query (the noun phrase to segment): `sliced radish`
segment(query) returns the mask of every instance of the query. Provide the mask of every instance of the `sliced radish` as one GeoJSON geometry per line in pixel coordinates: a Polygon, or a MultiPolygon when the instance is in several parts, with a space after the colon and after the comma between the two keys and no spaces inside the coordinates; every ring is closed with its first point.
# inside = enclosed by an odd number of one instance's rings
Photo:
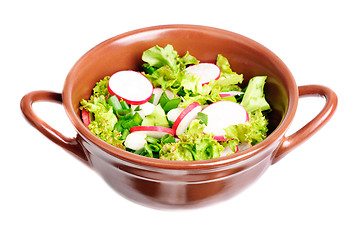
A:
{"type": "Polygon", "coordinates": [[[167,134],[169,134],[173,136],[175,133],[173,129],[172,128],[157,126],[135,126],[137,127],[133,127],[130,129],[130,133],[141,132],[147,135],[148,136],[155,138],[161,138],[167,134]]]}
{"type": "Polygon", "coordinates": [[[213,103],[208,106],[201,111],[208,115],[208,124],[204,129],[204,133],[210,133],[214,134],[216,140],[221,140],[219,141],[225,140],[225,134],[224,128],[225,128],[231,125],[237,125],[241,123],[244,123],[250,119],[247,112],[242,105],[231,101],[219,101],[214,103],[213,103]]]}
{"type": "Polygon", "coordinates": [[[175,122],[176,120],[184,109],[185,108],[173,108],[175,109],[171,109],[167,114],[167,119],[170,121],[175,122]]]}
{"type": "Polygon", "coordinates": [[[143,75],[139,72],[134,71],[130,70],[123,70],[125,71],[120,71],[112,75],[109,80],[108,85],[108,90],[111,95],[116,95],[119,99],[123,99],[125,101],[129,104],[133,104],[138,105],[142,104],[148,101],[152,97],[153,87],[152,83],[143,75]]]}
{"type": "Polygon", "coordinates": [[[146,133],[142,132],[131,132],[126,138],[124,145],[128,148],[132,149],[133,150],[139,150],[144,148],[144,146],[147,142],[145,138],[147,137],[146,133]]]}
{"type": "Polygon", "coordinates": [[[184,109],[177,118],[174,123],[172,128],[173,128],[177,136],[185,132],[187,128],[193,120],[197,118],[197,113],[201,111],[202,107],[201,106],[198,102],[193,102],[184,109]]]}
{"type": "Polygon", "coordinates": [[[214,138],[214,139],[218,141],[227,141],[227,138],[223,135],[216,136],[218,135],[216,135],[212,137],[214,138]]]}
{"type": "Polygon", "coordinates": [[[207,84],[212,80],[217,80],[220,76],[221,71],[219,67],[216,65],[212,63],[200,63],[197,65],[192,65],[186,68],[185,71],[190,74],[198,76],[200,78],[200,82],[202,85],[207,84]]]}
{"type": "Polygon", "coordinates": [[[138,106],[141,110],[137,111],[143,119],[148,115],[152,113],[155,108],[155,105],[149,102],[147,102],[141,105],[131,105],[131,109],[134,111],[138,106]]]}
{"type": "Polygon", "coordinates": [[[243,94],[245,93],[238,91],[229,91],[227,92],[223,92],[219,93],[219,96],[223,98],[225,97],[229,97],[243,94]]]}
{"type": "Polygon", "coordinates": [[[90,115],[89,111],[88,111],[84,109],[81,111],[81,117],[83,122],[86,127],[88,127],[91,121],[90,119],[90,115]]]}
{"type": "MultiPolygon", "coordinates": [[[[163,92],[162,88],[154,88],[153,92],[154,96],[153,104],[156,105],[157,105],[161,96],[163,92]]],[[[166,89],[165,92],[169,100],[173,99],[174,97],[174,93],[170,90],[166,89]]]]}

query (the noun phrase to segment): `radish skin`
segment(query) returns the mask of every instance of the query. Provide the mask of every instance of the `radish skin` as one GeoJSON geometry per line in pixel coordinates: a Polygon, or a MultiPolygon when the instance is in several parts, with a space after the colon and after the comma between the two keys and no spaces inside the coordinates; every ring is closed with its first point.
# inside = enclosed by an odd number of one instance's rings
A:
{"type": "Polygon", "coordinates": [[[184,109],[177,118],[172,127],[177,135],[180,135],[184,133],[190,124],[197,116],[198,112],[200,112],[202,108],[200,104],[197,102],[193,102],[184,109]]]}
{"type": "Polygon", "coordinates": [[[90,120],[90,115],[89,111],[88,111],[84,109],[81,111],[81,117],[83,122],[86,127],[88,127],[91,121],[90,120]]]}
{"type": "Polygon", "coordinates": [[[175,108],[171,110],[167,113],[167,119],[170,121],[175,122],[176,120],[184,109],[185,108],[175,108]]]}
{"type": "Polygon", "coordinates": [[[225,97],[229,97],[243,94],[243,92],[237,91],[231,91],[227,92],[223,92],[219,93],[219,96],[223,98],[225,97]]]}
{"type": "Polygon", "coordinates": [[[161,138],[167,134],[174,136],[174,130],[171,128],[159,126],[135,126],[137,127],[133,127],[130,129],[130,133],[141,132],[148,136],[155,138],[161,138]]]}

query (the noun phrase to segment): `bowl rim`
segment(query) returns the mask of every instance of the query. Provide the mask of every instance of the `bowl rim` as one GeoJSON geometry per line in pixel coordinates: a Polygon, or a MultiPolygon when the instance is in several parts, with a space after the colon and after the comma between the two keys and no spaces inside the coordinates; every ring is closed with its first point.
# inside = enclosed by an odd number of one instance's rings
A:
{"type": "Polygon", "coordinates": [[[149,167],[168,169],[199,169],[214,168],[237,163],[248,163],[252,156],[260,152],[275,142],[279,141],[281,142],[284,135],[291,123],[296,112],[298,101],[298,88],[291,72],[282,60],[270,50],[261,44],[249,38],[235,32],[213,27],[200,25],[180,24],[171,24],[169,25],[160,25],[147,27],[134,30],[123,33],[110,38],[102,42],[95,46],[83,55],[74,65],[71,69],[66,78],[62,94],[65,111],[77,132],[87,143],[91,142],[104,151],[116,158],[119,162],[124,161],[134,164],[149,167]],[[291,80],[288,84],[288,89],[290,88],[293,94],[288,94],[288,106],[284,117],[277,127],[265,140],[246,150],[231,155],[218,158],[196,161],[174,161],[147,157],[135,154],[115,147],[107,143],[96,136],[84,125],[72,106],[71,92],[74,86],[71,81],[72,76],[78,71],[81,64],[89,55],[104,47],[110,43],[122,38],[146,32],[161,30],[187,30],[196,30],[225,35],[232,38],[239,38],[249,45],[253,46],[259,51],[269,57],[286,77],[291,80]]]}

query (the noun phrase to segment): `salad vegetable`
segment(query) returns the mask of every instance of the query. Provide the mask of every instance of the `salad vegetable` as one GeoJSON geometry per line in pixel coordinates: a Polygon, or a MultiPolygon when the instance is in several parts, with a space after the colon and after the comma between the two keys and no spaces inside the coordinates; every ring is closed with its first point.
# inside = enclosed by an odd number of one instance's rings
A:
{"type": "Polygon", "coordinates": [[[120,71],[111,76],[107,76],[100,80],[93,89],[91,97],[87,100],[83,99],[80,103],[81,116],[84,123],[95,135],[113,146],[138,154],[145,156],[171,160],[186,161],[193,161],[216,158],[243,150],[264,140],[267,136],[267,130],[268,120],[265,115],[271,108],[265,98],[264,91],[266,76],[259,76],[253,77],[245,88],[241,90],[240,85],[243,81],[243,75],[232,71],[228,59],[220,54],[218,54],[216,63],[201,63],[188,52],[181,58],[171,44],[164,47],[155,46],[143,52],[142,59],[144,63],[142,72],[130,70],[120,71]]]}

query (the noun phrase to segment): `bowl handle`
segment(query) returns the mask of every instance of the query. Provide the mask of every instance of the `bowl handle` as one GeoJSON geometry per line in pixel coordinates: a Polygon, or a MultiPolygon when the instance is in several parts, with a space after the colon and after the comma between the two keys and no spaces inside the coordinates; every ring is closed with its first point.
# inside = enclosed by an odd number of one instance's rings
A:
{"type": "Polygon", "coordinates": [[[76,137],[74,138],[70,138],[65,136],[50,126],[45,122],[38,117],[33,111],[32,104],[37,101],[48,101],[57,103],[62,105],[62,94],[48,91],[34,91],[25,95],[22,99],[20,105],[22,111],[25,117],[33,127],[34,127],[52,141],[58,145],[72,153],[88,166],[89,164],[87,158],[83,149],[76,137]]]}
{"type": "Polygon", "coordinates": [[[272,161],[272,165],[277,162],[293,149],[302,143],[310,137],[326,124],[335,112],[337,105],[337,97],[335,93],[330,89],[324,86],[318,85],[308,85],[304,86],[298,86],[299,93],[299,97],[315,96],[324,97],[326,102],[323,108],[317,116],[296,132],[291,135],[287,137],[284,136],[282,142],[275,155],[272,161]]]}

